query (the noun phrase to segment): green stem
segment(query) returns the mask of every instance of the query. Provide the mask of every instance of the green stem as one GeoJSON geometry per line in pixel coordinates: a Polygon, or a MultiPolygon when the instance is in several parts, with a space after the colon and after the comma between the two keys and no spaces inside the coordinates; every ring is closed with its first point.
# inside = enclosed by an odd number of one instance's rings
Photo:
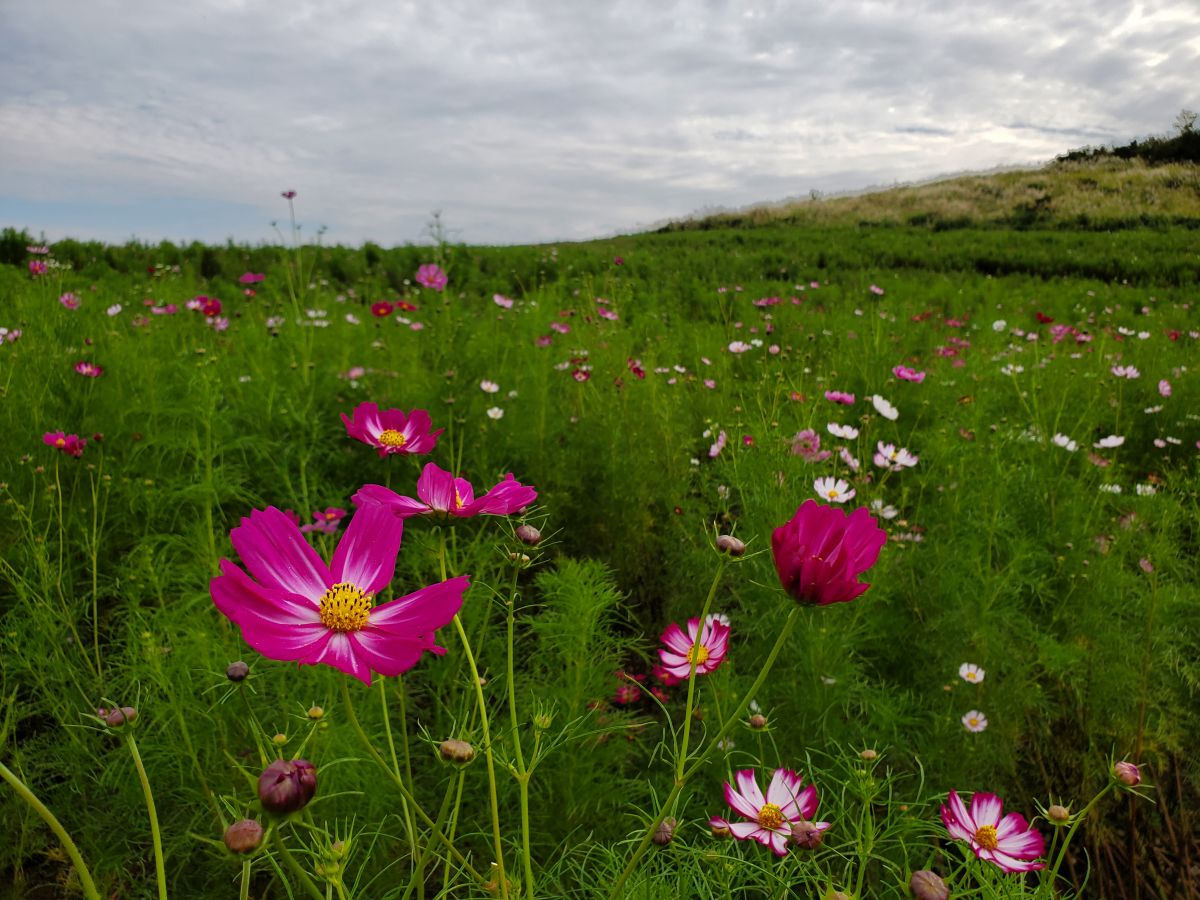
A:
{"type": "Polygon", "coordinates": [[[615,882],[609,894],[610,900],[616,900],[629,877],[648,848],[655,833],[670,811],[686,783],[699,769],[711,753],[739,720],[749,703],[764,683],[785,642],[790,635],[799,616],[800,606],[796,605],[789,615],[763,667],[751,688],[743,697],[737,708],[717,734],[695,760],[690,768],[685,769],[681,778],[676,779],[671,792],[662,806],[659,814],[648,828],[625,868],[615,882]]]}
{"type": "Polygon", "coordinates": [[[687,758],[690,730],[693,714],[693,706],[696,681],[696,671],[699,661],[699,653],[707,617],[725,567],[725,562],[723,554],[704,604],[693,645],[688,655],[690,664],[688,679],[688,689],[681,746],[677,755],[675,777],[677,782],[682,779],[687,758]]]}
{"type": "Polygon", "coordinates": [[[534,900],[534,885],[531,854],[529,808],[529,783],[531,772],[527,770],[522,749],[516,699],[514,653],[515,639],[515,610],[517,571],[514,567],[513,584],[507,611],[507,675],[509,708],[512,727],[512,734],[517,764],[517,778],[520,791],[522,842],[522,858],[525,877],[525,892],[529,900],[534,900]]]}
{"type": "Polygon", "coordinates": [[[1058,874],[1068,848],[1074,835],[1091,810],[1115,785],[1115,781],[1110,780],[1103,790],[1098,793],[1076,817],[1063,840],[1053,867],[1050,872],[1048,881],[1052,888],[1057,882],[1058,874]]]}
{"type": "MultiPolygon", "coordinates": [[[[385,678],[380,676],[378,682],[383,722],[392,765],[393,776],[397,779],[401,777],[396,750],[391,728],[386,693],[385,678]]],[[[408,808],[407,801],[402,798],[402,807],[404,823],[408,836],[410,852],[415,853],[416,849],[416,841],[411,814],[408,808]]],[[[411,771],[408,778],[411,786],[411,771]]]]}
{"type": "Polygon", "coordinates": [[[378,765],[387,772],[402,795],[426,826],[430,828],[435,839],[441,842],[460,865],[482,884],[485,879],[480,874],[453,845],[432,819],[424,812],[403,780],[398,778],[371,743],[360,723],[354,710],[346,680],[341,679],[341,688],[349,722],[365,748],[378,765]]]}
{"type": "Polygon", "coordinates": [[[296,860],[281,838],[279,828],[272,828],[272,840],[277,853],[293,876],[314,900],[324,900],[326,899],[296,860]]]}
{"type": "Polygon", "coordinates": [[[128,730],[125,734],[126,741],[135,765],[144,794],[149,815],[155,860],[159,900],[164,900],[168,897],[160,830],[157,815],[150,784],[132,732],[128,730]]]}
{"type": "Polygon", "coordinates": [[[239,894],[239,900],[248,900],[249,896],[251,862],[248,857],[243,859],[242,872],[239,894]]]}
{"type": "Polygon", "coordinates": [[[0,775],[17,793],[43,820],[58,838],[69,857],[80,880],[84,895],[90,900],[100,900],[100,895],[93,879],[75,843],[55,816],[18,777],[2,763],[0,763],[0,775]]]}

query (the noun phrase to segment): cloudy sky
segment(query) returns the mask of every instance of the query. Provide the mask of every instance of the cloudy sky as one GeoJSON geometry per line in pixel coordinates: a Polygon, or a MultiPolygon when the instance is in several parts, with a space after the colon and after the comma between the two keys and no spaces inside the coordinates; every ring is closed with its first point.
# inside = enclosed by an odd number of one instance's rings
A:
{"type": "Polygon", "coordinates": [[[1049,159],[1065,149],[1167,132],[1180,108],[1200,108],[1200,4],[1195,0],[774,0],[655,2],[459,0],[41,0],[36,5],[0,0],[0,222],[59,237],[272,241],[271,223],[288,215],[280,190],[293,188],[306,234],[325,224],[330,242],[420,242],[432,211],[439,209],[454,238],[471,243],[528,243],[609,235],[714,206],[732,206],[1049,159]]]}

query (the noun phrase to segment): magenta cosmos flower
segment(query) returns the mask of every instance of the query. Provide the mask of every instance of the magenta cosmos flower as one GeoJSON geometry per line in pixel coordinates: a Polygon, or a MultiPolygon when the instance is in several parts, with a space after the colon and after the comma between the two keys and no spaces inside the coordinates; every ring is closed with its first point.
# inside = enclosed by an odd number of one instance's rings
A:
{"type": "Polygon", "coordinates": [[[674,622],[660,636],[667,649],[658,650],[662,665],[662,670],[675,679],[688,679],[693,659],[696,664],[695,675],[707,674],[717,669],[726,657],[730,628],[715,617],[709,615],[701,632],[699,618],[689,618],[687,634],[674,622]],[[697,634],[700,630],[700,641],[697,647],[697,634]]]}
{"type": "Polygon", "coordinates": [[[1046,864],[1036,859],[1045,853],[1044,839],[1038,832],[1032,829],[1022,815],[1015,812],[1001,818],[1003,808],[1002,801],[997,795],[989,793],[977,793],[973,795],[969,811],[956,792],[951,791],[948,796],[948,805],[941,806],[941,817],[951,837],[968,842],[978,858],[993,863],[1009,874],[1044,869],[1046,864]]]}
{"type": "MultiPolygon", "coordinates": [[[[728,823],[723,820],[715,820],[727,827],[732,836],[740,840],[751,839],[771,848],[777,856],[785,856],[793,825],[810,822],[818,806],[817,792],[814,785],[804,787],[802,777],[794,771],[780,768],[775,771],[765,796],[758,787],[753,769],[740,770],[735,775],[737,790],[727,782],[724,787],[725,798],[730,807],[750,821],[728,823]]],[[[826,822],[811,823],[819,835],[831,826],[826,822]]]]}
{"type": "Polygon", "coordinates": [[[415,666],[423,652],[445,653],[434,641],[434,631],[450,622],[459,610],[470,580],[464,575],[426,587],[377,606],[372,601],[392,581],[404,523],[380,507],[366,507],[355,513],[328,566],[305,540],[293,520],[276,508],[255,511],[230,533],[231,542],[250,575],[228,560],[221,560],[221,574],[210,582],[211,595],[218,610],[238,626],[249,645],[268,658],[305,664],[328,664],[370,685],[373,671],[383,675],[397,675],[415,666]]]}
{"type": "Polygon", "coordinates": [[[88,361],[80,361],[75,364],[74,369],[78,374],[88,377],[95,378],[101,376],[105,370],[102,367],[88,361]]]}
{"type": "Polygon", "coordinates": [[[851,601],[867,590],[871,585],[857,581],[859,576],[874,565],[886,540],[886,535],[865,507],[850,514],[810,499],[803,503],[789,522],[773,531],[772,538],[772,553],[782,585],[787,592],[802,603],[820,605],[851,601]]]}
{"type": "Polygon", "coordinates": [[[87,440],[75,434],[67,434],[62,431],[43,433],[43,443],[74,457],[78,458],[82,456],[87,440]]]}
{"type": "Polygon", "coordinates": [[[444,290],[448,283],[448,275],[436,264],[423,264],[419,268],[415,277],[416,282],[423,286],[440,292],[444,290]]]}
{"type": "Polygon", "coordinates": [[[397,409],[381,410],[376,403],[364,402],[354,409],[352,418],[342,414],[342,419],[350,436],[377,448],[380,457],[397,454],[420,454],[432,452],[443,429],[431,432],[431,419],[427,411],[418,409],[407,414],[397,409]]]}
{"type": "Polygon", "coordinates": [[[461,517],[469,517],[482,514],[507,515],[521,511],[537,498],[535,490],[516,481],[512,473],[481,497],[475,499],[472,484],[429,462],[424,468],[417,482],[417,500],[400,495],[380,485],[365,485],[351,499],[357,506],[373,505],[386,507],[402,519],[413,516],[439,514],[461,517]]]}

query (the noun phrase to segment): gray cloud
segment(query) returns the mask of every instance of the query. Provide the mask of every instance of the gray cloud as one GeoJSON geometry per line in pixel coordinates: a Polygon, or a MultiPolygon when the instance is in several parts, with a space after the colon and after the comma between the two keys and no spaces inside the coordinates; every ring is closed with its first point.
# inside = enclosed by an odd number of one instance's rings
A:
{"type": "Polygon", "coordinates": [[[1182,106],[1196,106],[1193,74],[1200,68],[1200,10],[1189,0],[1127,3],[1122,0],[976,0],[893,0],[632,3],[444,1],[438,4],[357,0],[199,0],[190,4],[61,0],[30,9],[0,9],[0,222],[56,232],[84,228],[89,236],[124,238],[135,210],[147,216],[139,232],[148,238],[269,239],[268,222],[283,215],[277,192],[295,187],[305,220],[327,223],[332,240],[398,242],[417,239],[434,208],[469,242],[514,242],[582,238],[630,228],[689,210],[927,177],[942,172],[1045,160],[1069,147],[1164,131],[1182,106]],[[213,212],[227,203],[231,224],[222,231],[213,212]],[[8,222],[4,200],[28,217],[8,222]],[[188,209],[202,210],[189,233],[188,209]]]}

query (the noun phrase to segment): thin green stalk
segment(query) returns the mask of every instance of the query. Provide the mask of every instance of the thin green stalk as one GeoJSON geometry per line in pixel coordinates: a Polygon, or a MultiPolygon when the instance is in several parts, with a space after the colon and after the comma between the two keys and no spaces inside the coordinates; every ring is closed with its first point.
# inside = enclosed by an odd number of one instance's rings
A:
{"type": "Polygon", "coordinates": [[[155,860],[159,900],[164,900],[168,897],[160,830],[157,815],[150,784],[138,749],[132,731],[125,731],[126,742],[134,761],[144,794],[149,815],[155,860]]]}
{"type": "Polygon", "coordinates": [[[354,710],[346,680],[342,679],[341,686],[348,719],[353,729],[367,751],[380,767],[392,777],[393,782],[424,824],[431,829],[434,838],[441,842],[460,865],[482,884],[485,880],[480,874],[453,845],[432,819],[424,812],[403,780],[397,777],[373,745],[363,729],[354,710]]]}
{"type": "Polygon", "coordinates": [[[522,858],[526,884],[525,892],[529,900],[534,900],[534,886],[531,851],[529,811],[529,782],[532,772],[526,768],[521,741],[516,699],[514,657],[516,584],[518,571],[514,566],[513,585],[507,609],[507,676],[509,707],[514,747],[517,765],[517,779],[520,791],[522,844],[522,858]]]}
{"type": "Polygon", "coordinates": [[[699,663],[699,653],[707,617],[726,564],[723,554],[704,604],[693,645],[688,655],[690,664],[688,679],[688,689],[684,720],[682,741],[677,755],[675,771],[676,782],[682,779],[687,758],[690,730],[693,714],[693,706],[696,681],[696,670],[699,663]]]}
{"type": "Polygon", "coordinates": [[[327,900],[293,856],[281,838],[279,828],[272,828],[272,840],[278,854],[294,877],[314,900],[327,900]]]}
{"type": "Polygon", "coordinates": [[[84,895],[90,900],[100,900],[100,894],[90,873],[75,843],[55,816],[33,793],[22,780],[4,765],[0,762],[0,775],[17,793],[43,820],[59,839],[79,877],[84,895]]]}
{"type": "MultiPolygon", "coordinates": [[[[419,859],[413,870],[409,884],[400,900],[407,900],[415,888],[419,886],[421,895],[424,890],[424,873],[430,854],[430,844],[425,844],[421,849],[419,859]]],[[[441,806],[438,813],[437,824],[439,828],[443,828],[450,811],[450,803],[455,790],[455,779],[451,778],[447,783],[446,789],[441,806]]],[[[447,870],[446,883],[449,883],[449,873],[447,870]]]]}
{"type": "Polygon", "coordinates": [[[711,753],[741,717],[749,703],[764,683],[784,644],[790,635],[799,616],[800,606],[796,605],[789,615],[764,665],[751,688],[743,697],[737,708],[717,734],[695,760],[690,768],[685,769],[681,778],[676,779],[671,792],[662,806],[659,814],[649,826],[626,866],[614,884],[609,894],[610,900],[616,900],[629,877],[648,848],[656,831],[673,807],[687,781],[698,771],[711,753]]]}
{"type": "MultiPolygon", "coordinates": [[[[386,694],[385,678],[381,675],[378,680],[379,693],[386,738],[390,754],[394,777],[398,778],[402,777],[400,771],[391,727],[386,694]]],[[[407,801],[402,797],[402,807],[404,823],[408,836],[410,851],[415,854],[416,850],[416,838],[410,811],[408,809],[407,801]]],[[[408,779],[411,789],[411,772],[408,772],[408,779]]]]}
{"type": "Polygon", "coordinates": [[[1057,883],[1058,875],[1061,865],[1064,860],[1067,849],[1074,835],[1091,810],[1115,785],[1115,781],[1110,779],[1109,783],[1092,799],[1076,817],[1066,834],[1049,875],[1048,882],[1052,888],[1057,883]]]}
{"type": "MultiPolygon", "coordinates": [[[[459,771],[458,776],[456,793],[453,807],[450,816],[448,833],[451,842],[454,838],[457,827],[459,813],[461,809],[463,792],[465,781],[465,771],[459,771]]],[[[450,880],[450,860],[447,856],[445,863],[445,869],[443,879],[443,884],[448,884],[450,880]]]]}
{"type": "Polygon", "coordinates": [[[240,882],[239,900],[248,900],[250,883],[251,862],[248,857],[243,859],[242,868],[242,874],[240,882]]]}

